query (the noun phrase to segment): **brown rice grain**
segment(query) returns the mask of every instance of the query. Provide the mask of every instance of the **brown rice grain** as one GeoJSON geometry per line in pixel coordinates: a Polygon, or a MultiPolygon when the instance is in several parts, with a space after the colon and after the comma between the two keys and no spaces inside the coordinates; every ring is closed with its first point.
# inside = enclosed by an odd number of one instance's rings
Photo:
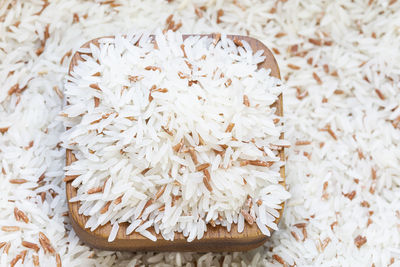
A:
{"type": "Polygon", "coordinates": [[[198,163],[197,156],[194,148],[193,147],[189,147],[189,153],[193,161],[197,166],[198,163]]]}
{"type": "Polygon", "coordinates": [[[204,175],[208,182],[209,180],[210,182],[211,178],[209,171],[206,169],[204,169],[203,172],[204,175]]]}
{"type": "Polygon", "coordinates": [[[141,80],[142,79],[144,78],[142,77],[129,75],[128,78],[129,81],[132,82],[136,82],[141,80]]]}
{"type": "Polygon", "coordinates": [[[210,163],[204,163],[200,165],[199,164],[196,168],[196,171],[203,171],[203,170],[208,168],[210,165],[210,163]]]}
{"type": "Polygon", "coordinates": [[[321,46],[322,45],[322,41],[319,39],[309,38],[308,41],[312,44],[317,46],[321,46]]]}
{"type": "Polygon", "coordinates": [[[275,38],[280,38],[286,35],[286,33],[282,32],[277,32],[279,33],[275,34],[275,38]]]}
{"type": "Polygon", "coordinates": [[[208,191],[212,192],[213,190],[210,184],[208,178],[207,180],[206,176],[203,177],[203,182],[208,191]]]}
{"type": "Polygon", "coordinates": [[[199,140],[199,146],[205,145],[205,143],[203,139],[200,135],[201,134],[198,134],[199,140]]]}
{"type": "Polygon", "coordinates": [[[32,255],[33,263],[34,266],[36,267],[40,265],[39,260],[39,256],[37,255],[32,255]]]}
{"type": "Polygon", "coordinates": [[[160,187],[156,194],[154,198],[155,198],[155,200],[159,199],[165,191],[166,187],[166,185],[162,185],[164,186],[160,187]]]}
{"type": "Polygon", "coordinates": [[[39,247],[37,244],[25,241],[22,241],[21,245],[22,243],[22,247],[23,246],[27,248],[33,249],[36,252],[38,252],[40,248],[39,247]]]}
{"type": "Polygon", "coordinates": [[[313,71],[313,75],[312,73],[314,79],[318,82],[317,83],[321,85],[322,83],[322,81],[318,75],[314,72],[313,71]]]}
{"type": "Polygon", "coordinates": [[[373,180],[376,180],[377,177],[375,168],[371,168],[371,176],[373,180]]]}
{"type": "Polygon", "coordinates": [[[331,240],[328,236],[327,238],[325,238],[322,244],[322,250],[323,250],[327,247],[331,240]]]}
{"type": "Polygon", "coordinates": [[[156,66],[148,66],[143,69],[150,71],[151,70],[152,71],[156,71],[157,70],[161,71],[161,68],[156,66]]]}
{"type": "Polygon", "coordinates": [[[249,99],[247,95],[243,95],[243,104],[248,107],[250,106],[249,99]]]}
{"type": "Polygon", "coordinates": [[[54,86],[53,89],[59,97],[61,99],[63,99],[64,95],[63,97],[63,94],[58,87],[59,86],[54,86]]]}
{"type": "Polygon", "coordinates": [[[241,213],[244,217],[244,218],[249,225],[252,225],[254,223],[254,219],[246,210],[242,209],[241,212],[241,213]]]}
{"type": "Polygon", "coordinates": [[[334,227],[339,224],[338,223],[336,220],[335,222],[331,223],[330,227],[333,232],[334,227]]]}
{"type": "Polygon", "coordinates": [[[379,89],[375,89],[375,91],[378,96],[381,100],[385,100],[386,98],[383,94],[379,89]]]}
{"type": "Polygon", "coordinates": [[[179,23],[175,25],[172,29],[173,32],[175,32],[181,28],[182,26],[182,22],[179,22],[179,23]]]}
{"type": "Polygon", "coordinates": [[[20,254],[19,254],[15,256],[10,263],[10,267],[14,267],[17,262],[21,259],[22,259],[22,255],[20,254]]]}
{"type": "Polygon", "coordinates": [[[2,226],[1,229],[2,231],[7,232],[15,232],[20,230],[20,227],[16,226],[2,226]]]}
{"type": "Polygon", "coordinates": [[[270,162],[258,160],[249,160],[249,164],[254,166],[269,167],[273,165],[273,162],[270,162]]]}
{"type": "Polygon", "coordinates": [[[18,210],[15,206],[14,210],[14,214],[15,220],[19,221],[20,218],[18,214],[18,210]]]}
{"type": "Polygon", "coordinates": [[[46,192],[43,192],[39,193],[40,196],[43,204],[44,200],[45,202],[46,196],[46,192]]]}
{"type": "Polygon", "coordinates": [[[216,23],[218,24],[222,22],[221,19],[221,18],[224,14],[224,11],[221,9],[220,8],[217,12],[217,16],[216,23]]]}
{"type": "Polygon", "coordinates": [[[305,227],[303,228],[302,229],[303,237],[303,241],[307,239],[308,237],[307,230],[306,232],[306,227],[305,227]]]}
{"type": "Polygon", "coordinates": [[[41,9],[37,12],[32,15],[40,16],[41,14],[44,10],[49,4],[48,0],[44,0],[44,3],[41,9]]]}
{"type": "Polygon", "coordinates": [[[298,223],[293,225],[298,228],[302,228],[306,227],[306,223],[298,223]]]}
{"type": "Polygon", "coordinates": [[[9,128],[10,127],[2,127],[4,128],[0,128],[0,133],[3,134],[7,132],[9,128]]]}
{"type": "Polygon", "coordinates": [[[79,17],[77,13],[73,13],[73,23],[78,23],[79,21],[79,17]]]}
{"type": "Polygon", "coordinates": [[[47,237],[43,232],[39,232],[39,242],[42,247],[43,248],[45,253],[49,252],[50,254],[54,254],[55,252],[54,248],[52,246],[50,241],[47,237]]]}
{"type": "Polygon", "coordinates": [[[161,126],[162,130],[164,130],[168,135],[173,136],[173,133],[165,127],[163,126],[161,126]]]}
{"type": "Polygon", "coordinates": [[[203,16],[203,14],[201,10],[196,6],[194,6],[194,10],[196,15],[198,18],[202,18],[203,16]]]}
{"type": "Polygon", "coordinates": [[[100,99],[96,97],[94,97],[94,106],[97,107],[98,107],[100,103],[100,99]]]}
{"type": "Polygon", "coordinates": [[[287,66],[292,69],[295,70],[300,70],[301,69],[300,66],[299,66],[292,64],[288,64],[287,66]]]}
{"type": "Polygon", "coordinates": [[[121,195],[113,201],[114,205],[117,205],[121,203],[122,202],[123,194],[121,195]]]}
{"type": "Polygon", "coordinates": [[[229,124],[226,129],[225,132],[229,133],[233,131],[232,130],[235,125],[234,123],[229,123],[229,124]]]}
{"type": "Polygon", "coordinates": [[[168,16],[166,20],[166,24],[168,25],[169,24],[173,21],[173,16],[175,15],[172,14],[168,16]]]}
{"type": "Polygon", "coordinates": [[[21,220],[25,222],[26,223],[30,222],[29,221],[29,219],[24,212],[18,209],[17,208],[17,212],[16,210],[19,219],[17,220],[21,220]]]}
{"type": "Polygon", "coordinates": [[[100,90],[101,92],[101,90],[98,84],[90,84],[89,87],[95,89],[96,90],[100,90]]]}
{"type": "Polygon", "coordinates": [[[363,201],[359,204],[363,207],[365,207],[370,208],[370,206],[369,202],[365,201],[363,201]]]}
{"type": "Polygon", "coordinates": [[[28,182],[26,179],[11,179],[8,181],[12,184],[22,184],[28,182]]]}
{"type": "Polygon", "coordinates": [[[182,51],[185,59],[186,57],[187,59],[186,51],[185,53],[185,48],[184,44],[180,44],[182,45],[180,47],[182,51]]]}
{"type": "Polygon", "coordinates": [[[243,47],[243,43],[240,41],[242,40],[240,40],[235,37],[233,41],[236,46],[243,47]]]}
{"type": "Polygon", "coordinates": [[[175,152],[179,152],[183,145],[183,141],[182,139],[179,143],[172,147],[175,152]]]}
{"type": "Polygon", "coordinates": [[[325,128],[319,130],[321,131],[325,131],[329,133],[334,140],[337,140],[337,136],[336,135],[331,128],[329,124],[325,126],[325,128]]]}
{"type": "Polygon", "coordinates": [[[311,144],[311,141],[296,141],[295,144],[296,146],[300,146],[307,145],[311,144]]]}
{"type": "Polygon", "coordinates": [[[103,214],[107,212],[109,208],[109,206],[110,206],[112,202],[110,201],[108,201],[102,208],[100,211],[100,214],[103,214]]]}
{"type": "Polygon", "coordinates": [[[225,87],[229,87],[232,83],[232,81],[230,78],[224,83],[225,87]]]}
{"type": "Polygon", "coordinates": [[[343,195],[344,196],[351,200],[353,200],[353,199],[356,195],[356,191],[354,190],[349,193],[345,193],[347,194],[342,193],[343,195]]]}
{"type": "Polygon", "coordinates": [[[221,33],[216,33],[215,35],[213,44],[215,45],[220,41],[221,37],[221,33]]]}
{"type": "Polygon", "coordinates": [[[364,237],[360,235],[359,235],[354,239],[354,243],[357,247],[358,248],[359,248],[364,245],[367,241],[366,237],[364,237]]]}
{"type": "Polygon", "coordinates": [[[291,231],[291,235],[298,241],[300,241],[300,239],[298,235],[293,231],[291,231]]]}
{"type": "Polygon", "coordinates": [[[70,176],[65,176],[63,180],[64,182],[68,182],[72,181],[78,177],[80,175],[68,175],[70,176]]]}
{"type": "Polygon", "coordinates": [[[289,46],[288,52],[292,54],[297,52],[298,50],[298,45],[296,44],[294,45],[289,46]]]}
{"type": "Polygon", "coordinates": [[[92,194],[99,193],[103,191],[103,188],[101,187],[95,187],[97,188],[92,188],[87,191],[87,194],[92,194]]]}
{"type": "Polygon", "coordinates": [[[275,260],[281,264],[284,265],[286,264],[284,260],[278,255],[277,254],[273,254],[273,256],[272,256],[274,260],[275,260]]]}
{"type": "Polygon", "coordinates": [[[58,267],[62,267],[62,265],[61,258],[59,253],[57,253],[56,256],[56,266],[58,267]]]}
{"type": "Polygon", "coordinates": [[[28,145],[29,146],[24,147],[25,150],[28,150],[33,147],[34,143],[34,141],[30,141],[28,145]]]}
{"type": "Polygon", "coordinates": [[[329,66],[326,64],[324,64],[323,67],[324,72],[327,74],[329,73],[329,66]]]}
{"type": "Polygon", "coordinates": [[[9,253],[9,250],[11,246],[11,242],[7,242],[7,243],[4,248],[3,252],[7,254],[9,253]]]}
{"type": "Polygon", "coordinates": [[[24,250],[20,253],[22,257],[22,265],[24,263],[26,255],[27,252],[28,254],[28,250],[24,249],[26,250],[24,250]]]}
{"type": "Polygon", "coordinates": [[[273,52],[278,55],[280,54],[279,50],[276,48],[272,48],[273,52]]]}

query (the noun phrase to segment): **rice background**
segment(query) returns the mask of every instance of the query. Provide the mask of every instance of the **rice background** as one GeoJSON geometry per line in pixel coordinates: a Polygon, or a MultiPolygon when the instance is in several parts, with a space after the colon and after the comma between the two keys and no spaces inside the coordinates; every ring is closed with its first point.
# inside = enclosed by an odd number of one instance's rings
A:
{"type": "MultiPolygon", "coordinates": [[[[0,130],[0,159],[2,170],[0,174],[0,242],[11,242],[7,255],[5,244],[0,250],[0,266],[8,266],[14,257],[26,249],[20,242],[27,241],[39,244],[39,231],[46,233],[64,266],[127,266],[159,264],[198,266],[218,265],[257,266],[273,265],[322,266],[400,266],[400,0],[338,1],[289,0],[285,1],[160,1],[117,1],[106,4],[90,1],[53,1],[38,15],[44,3],[40,1],[1,1],[0,6],[0,130]],[[171,13],[176,24],[183,22],[179,30],[185,33],[200,33],[219,32],[248,35],[257,38],[274,51],[287,89],[284,95],[284,109],[287,128],[285,137],[293,143],[287,151],[287,181],[292,198],[288,201],[279,231],[261,248],[246,253],[124,253],[93,250],[81,243],[71,229],[66,213],[65,189],[62,181],[65,151],[59,147],[59,136],[63,129],[57,115],[61,109],[62,101],[55,86],[61,91],[70,57],[66,57],[60,62],[64,55],[92,38],[139,29],[153,30],[166,27],[165,21],[171,13]],[[29,217],[29,224],[14,218],[15,206],[29,217]],[[49,34],[42,53],[36,53],[46,36],[46,24],[49,34]],[[4,231],[3,226],[19,226],[20,230],[13,232],[4,231]],[[312,141],[309,145],[297,146],[296,141],[312,141]],[[26,183],[20,184],[10,183],[15,179],[26,179],[26,183]],[[224,13],[217,24],[217,13],[221,8],[224,13]],[[195,7],[205,6],[206,10],[199,9],[196,16],[195,7]]],[[[38,254],[41,266],[55,266],[57,256],[28,249],[24,265],[33,266],[32,256],[38,254]]]]}

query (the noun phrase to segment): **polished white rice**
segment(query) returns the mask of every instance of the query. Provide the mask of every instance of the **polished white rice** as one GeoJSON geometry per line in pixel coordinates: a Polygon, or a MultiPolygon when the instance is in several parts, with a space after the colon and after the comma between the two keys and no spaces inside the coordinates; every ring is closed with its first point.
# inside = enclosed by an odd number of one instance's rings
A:
{"type": "Polygon", "coordinates": [[[46,235],[61,259],[63,266],[203,266],[249,266],[279,266],[283,264],[304,266],[398,266],[400,257],[399,210],[400,203],[399,130],[400,102],[399,85],[400,61],[398,21],[400,9],[400,1],[384,0],[362,1],[315,1],[311,0],[295,1],[201,1],[138,1],[132,2],[114,1],[122,6],[101,5],[96,1],[51,1],[41,14],[34,15],[43,8],[43,1],[23,1],[5,0],[0,3],[0,129],[9,129],[0,135],[0,166],[5,170],[0,172],[0,226],[19,226],[21,230],[14,232],[0,231],[0,242],[10,242],[8,254],[4,252],[6,245],[0,248],[0,266],[9,266],[11,261],[24,250],[28,250],[24,265],[33,266],[33,256],[37,255],[41,266],[55,266],[55,255],[44,252],[39,243],[39,230],[46,235]],[[285,136],[293,145],[287,152],[287,180],[292,197],[287,204],[279,229],[263,247],[249,252],[221,253],[125,253],[94,250],[84,245],[71,229],[68,217],[62,215],[67,211],[63,178],[64,173],[65,151],[57,145],[64,128],[56,118],[61,109],[62,86],[69,62],[68,51],[74,52],[83,43],[93,38],[142,29],[150,31],[166,26],[166,20],[172,13],[175,24],[182,22],[181,31],[185,33],[203,33],[218,32],[249,35],[260,40],[274,51],[287,89],[284,93],[284,108],[287,128],[285,136]],[[30,223],[15,220],[14,207],[25,213],[30,223]],[[38,244],[40,248],[38,253],[21,245],[22,240],[38,244]],[[35,53],[41,47],[47,23],[49,35],[42,54],[35,53]],[[25,90],[8,95],[9,90],[17,83],[25,90]],[[366,242],[358,248],[354,241],[358,236],[365,237],[366,242]],[[336,136],[337,141],[326,131],[319,131],[328,125],[336,136]],[[25,179],[31,181],[23,184],[9,183],[13,179],[25,179]],[[217,24],[217,13],[221,8],[224,12],[217,24]],[[342,194],[357,192],[351,200],[342,194]],[[315,71],[323,84],[318,83],[312,75],[315,71]],[[295,145],[299,141],[310,141],[309,145],[295,145]],[[45,178],[38,184],[37,180],[45,171],[45,178]],[[376,179],[373,179],[371,168],[376,169],[376,179]],[[45,192],[43,203],[39,194],[45,192]],[[383,99],[378,96],[377,89],[381,92],[383,99]],[[27,149],[33,139],[33,146],[27,149]]]}

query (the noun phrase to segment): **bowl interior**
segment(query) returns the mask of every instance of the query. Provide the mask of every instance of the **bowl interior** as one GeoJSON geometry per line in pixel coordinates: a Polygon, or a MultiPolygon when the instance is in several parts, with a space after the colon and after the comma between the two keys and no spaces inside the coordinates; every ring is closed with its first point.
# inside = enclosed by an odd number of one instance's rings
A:
{"type": "MultiPolygon", "coordinates": [[[[157,241],[154,242],[137,233],[126,234],[127,223],[120,224],[118,234],[113,242],[108,242],[108,237],[112,227],[110,223],[101,226],[92,232],[84,227],[89,217],[79,214],[78,211],[80,206],[79,202],[69,202],[70,199],[76,195],[77,190],[71,185],[71,181],[66,181],[66,191],[71,223],[77,235],[87,244],[93,247],[108,250],[135,251],[195,251],[202,252],[211,251],[215,252],[222,251],[242,251],[252,249],[263,244],[269,238],[261,233],[256,224],[250,225],[246,223],[242,233],[237,233],[237,225],[233,224],[230,233],[222,226],[213,227],[209,225],[207,231],[201,240],[197,239],[188,243],[182,233],[176,233],[173,241],[167,241],[163,239],[161,235],[156,235],[153,228],[147,229],[157,237],[157,241]]],[[[250,37],[237,35],[228,35],[228,38],[247,41],[254,51],[263,50],[266,57],[265,61],[259,64],[259,68],[271,69],[271,75],[280,79],[280,74],[278,65],[271,51],[262,43],[256,39],[250,37]]],[[[81,54],[77,51],[72,57],[69,68],[69,74],[73,69],[81,59],[81,54]]],[[[277,114],[283,117],[283,112],[282,95],[280,95],[278,101],[272,105],[277,108],[277,114]]],[[[66,150],[66,165],[69,165],[76,160],[71,150],[66,150]]],[[[91,40],[81,47],[87,48],[92,43],[98,46],[98,40],[104,37],[91,40]]],[[[283,165],[279,171],[283,180],[281,184],[285,186],[285,169],[283,165]]],[[[274,221],[278,224],[283,212],[284,207],[284,203],[282,203],[279,217],[274,221]]],[[[282,160],[284,160],[284,150],[282,149],[279,154],[282,160]]],[[[215,38],[216,34],[211,34],[207,35],[200,35],[215,38]]],[[[192,35],[183,35],[184,39],[192,35]]],[[[283,139],[283,133],[280,138],[283,139]]]]}

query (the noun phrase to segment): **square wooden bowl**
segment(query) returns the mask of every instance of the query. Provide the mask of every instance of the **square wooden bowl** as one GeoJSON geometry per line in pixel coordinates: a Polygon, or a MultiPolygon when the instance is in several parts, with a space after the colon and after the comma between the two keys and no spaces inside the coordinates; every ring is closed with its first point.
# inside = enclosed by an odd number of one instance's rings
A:
{"type": "MultiPolygon", "coordinates": [[[[252,225],[246,224],[242,233],[237,233],[237,225],[233,224],[230,233],[222,226],[213,227],[209,225],[207,231],[201,240],[196,239],[188,243],[182,233],[176,233],[173,241],[164,240],[161,235],[156,235],[153,228],[147,229],[158,238],[156,242],[152,241],[139,234],[134,232],[129,235],[125,234],[129,223],[124,223],[120,224],[118,234],[113,242],[108,242],[108,237],[112,227],[110,223],[99,227],[92,232],[84,227],[89,218],[78,213],[80,202],[69,202],[70,199],[76,196],[77,190],[71,185],[72,181],[69,176],[65,176],[66,192],[71,223],[76,233],[84,243],[90,246],[101,249],[108,250],[133,251],[193,251],[202,252],[243,251],[255,248],[264,244],[268,237],[262,234],[255,223],[252,225]]],[[[262,43],[256,39],[250,37],[237,35],[228,35],[227,37],[233,40],[244,40],[248,42],[254,51],[263,50],[266,57],[265,61],[259,64],[259,68],[271,69],[270,75],[280,79],[280,73],[278,65],[271,51],[262,43]]],[[[81,54],[77,51],[72,57],[69,68],[69,74],[81,59],[81,54]]],[[[277,109],[277,114],[283,117],[283,112],[282,95],[279,95],[279,101],[273,104],[277,109]]],[[[67,149],[66,154],[66,166],[70,165],[76,159],[72,151],[67,149]]],[[[98,45],[98,40],[102,38],[97,38],[86,43],[81,47],[88,48],[91,43],[98,45]]],[[[281,184],[285,186],[285,169],[283,165],[279,171],[283,180],[281,184]]],[[[283,213],[284,203],[282,203],[279,217],[274,221],[278,223],[283,213]]],[[[282,149],[279,154],[282,160],[284,160],[284,150],[282,149]]],[[[200,35],[203,36],[208,36],[212,38],[216,38],[216,34],[200,35]]],[[[183,35],[183,39],[194,35],[183,35]]],[[[283,139],[283,133],[280,138],[283,139]]]]}

